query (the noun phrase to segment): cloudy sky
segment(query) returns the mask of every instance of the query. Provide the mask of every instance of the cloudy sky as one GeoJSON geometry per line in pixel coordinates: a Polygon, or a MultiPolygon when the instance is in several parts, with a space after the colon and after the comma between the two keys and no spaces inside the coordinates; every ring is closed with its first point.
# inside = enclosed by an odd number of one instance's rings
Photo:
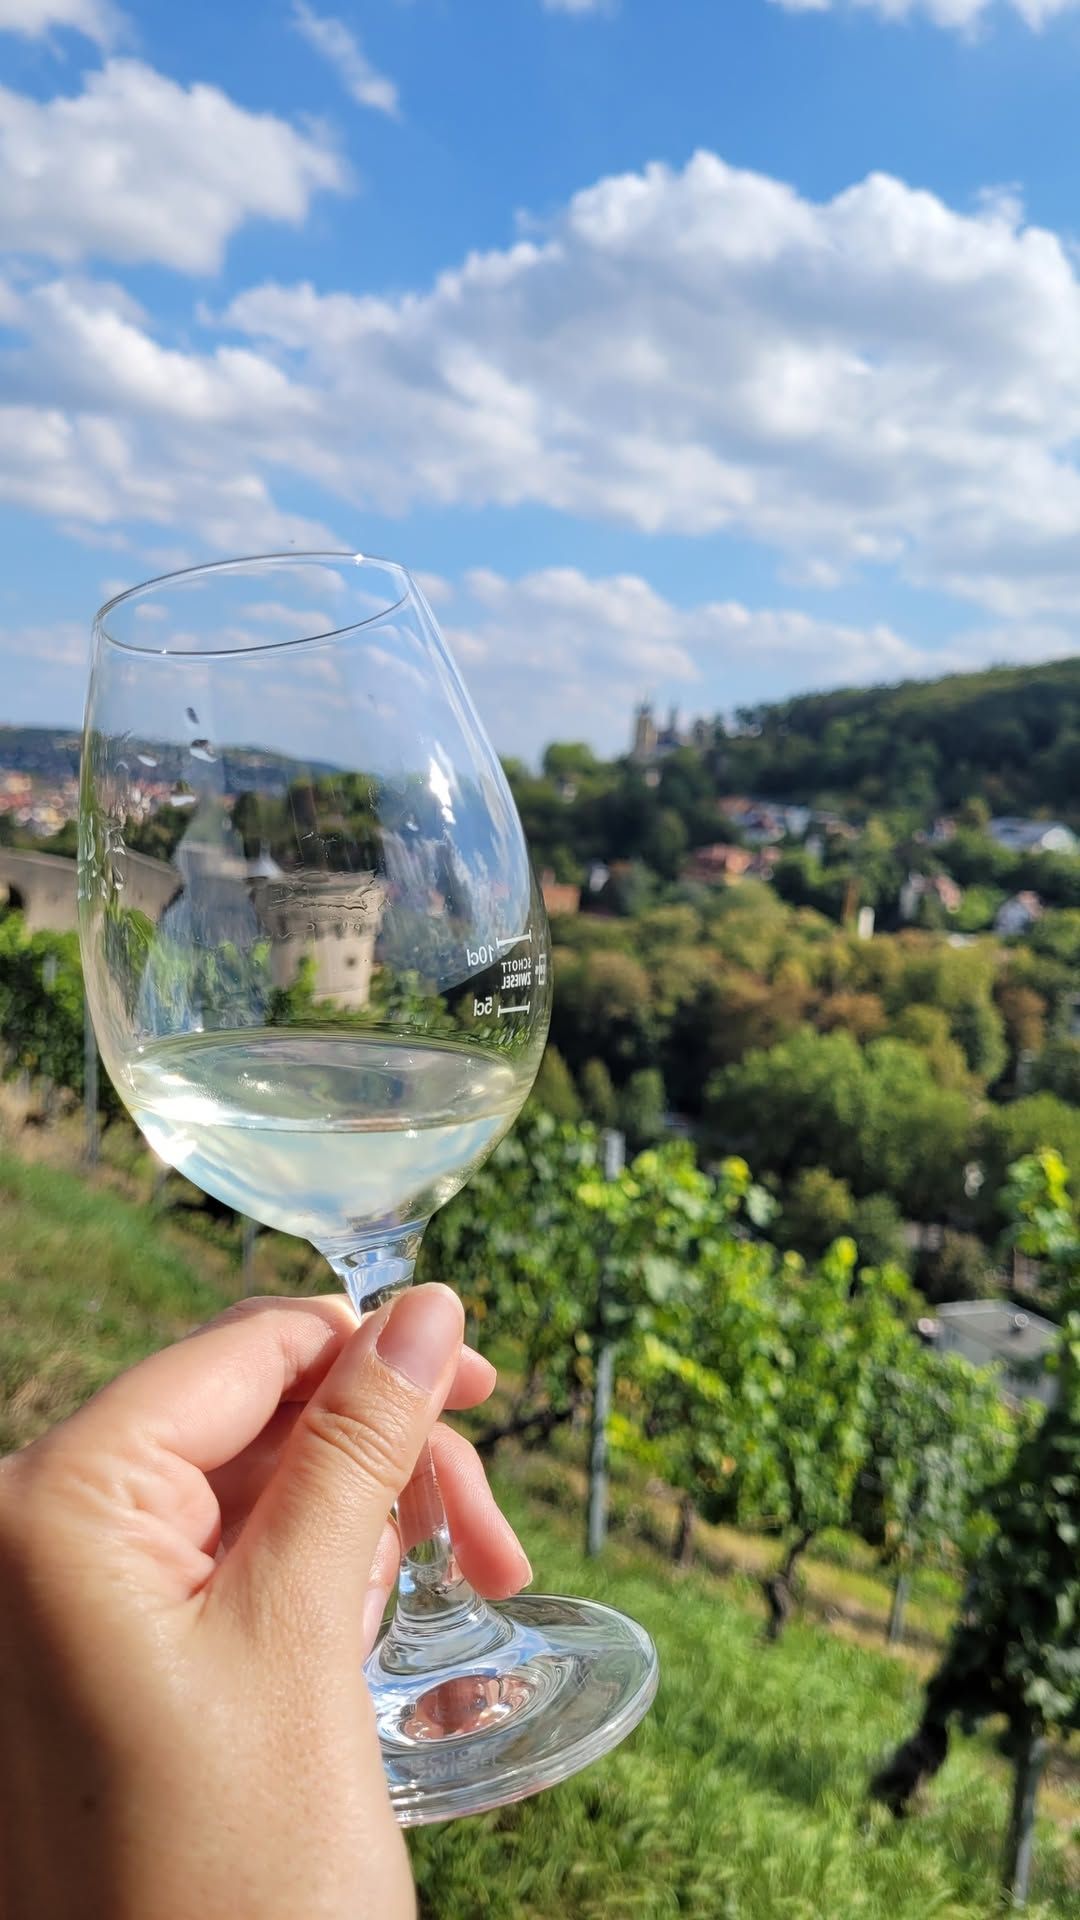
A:
{"type": "Polygon", "coordinates": [[[88,617],[119,586],[209,557],[326,545],[389,554],[423,574],[498,746],[531,756],[552,736],[621,748],[638,697],[706,713],[795,690],[1080,651],[1080,266],[1075,126],[1080,0],[577,0],[302,0],[186,0],[183,8],[105,0],[0,0],[0,719],[72,724],[80,713],[88,617]]]}

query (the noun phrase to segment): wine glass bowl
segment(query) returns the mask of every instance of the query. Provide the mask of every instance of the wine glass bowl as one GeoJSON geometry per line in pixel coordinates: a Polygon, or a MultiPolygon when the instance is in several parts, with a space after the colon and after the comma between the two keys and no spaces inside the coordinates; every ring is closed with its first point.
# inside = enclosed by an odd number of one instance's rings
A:
{"type": "MultiPolygon", "coordinates": [[[[303,554],[221,563],[151,582],[114,599],[98,614],[86,715],[80,807],[80,930],[88,996],[101,1053],[122,1099],[159,1155],[226,1205],[315,1244],[362,1312],[409,1283],[426,1220],[460,1189],[513,1123],[539,1069],[550,1014],[551,968],[547,922],[509,787],[421,590],[402,567],[354,554],[303,554]]],[[[641,1717],[655,1686],[655,1654],[642,1630],[605,1609],[533,1596],[488,1608],[459,1577],[427,1454],[401,1502],[405,1552],[396,1615],[367,1667],[393,1798],[403,1821],[443,1818],[532,1792],[602,1751],[641,1717]]]]}

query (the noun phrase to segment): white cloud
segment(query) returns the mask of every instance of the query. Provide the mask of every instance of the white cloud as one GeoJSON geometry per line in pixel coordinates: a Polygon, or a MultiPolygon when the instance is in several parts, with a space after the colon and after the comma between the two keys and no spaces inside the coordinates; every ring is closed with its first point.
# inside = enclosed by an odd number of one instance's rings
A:
{"type": "Polygon", "coordinates": [[[303,0],[293,0],[293,21],[296,28],[314,49],[335,68],[347,92],[360,105],[395,116],[399,108],[398,90],[394,82],[377,70],[368,59],[352,31],[340,19],[319,15],[303,0]]]}
{"type": "Polygon", "coordinates": [[[632,706],[645,694],[705,714],[816,685],[885,682],[946,669],[952,657],[929,655],[883,624],[861,628],[787,609],[751,609],[735,601],[679,607],[662,596],[643,578],[631,574],[596,580],[572,568],[549,568],[512,580],[484,569],[467,573],[441,615],[447,636],[499,749],[531,755],[547,740],[578,733],[609,752],[624,748],[632,706]]]}
{"type": "Polygon", "coordinates": [[[9,31],[33,38],[43,37],[51,28],[60,27],[75,30],[102,46],[112,45],[123,30],[123,17],[109,0],[0,0],[0,31],[9,31]]]}
{"type": "MultiPolygon", "coordinates": [[[[969,31],[978,26],[997,9],[998,0],[771,0],[790,12],[872,11],[888,22],[901,21],[921,15],[940,27],[969,31]]],[[[1030,27],[1037,30],[1064,13],[1075,10],[1080,0],[1001,0],[1030,27]]]]}
{"type": "Polygon", "coordinates": [[[28,507],[61,521],[69,532],[113,528],[119,523],[188,530],[208,549],[223,554],[267,551],[295,546],[308,549],[341,546],[341,539],[319,522],[278,507],[263,476],[233,457],[219,444],[201,446],[197,432],[187,439],[180,435],[149,445],[134,427],[96,413],[69,413],[60,408],[0,404],[0,501],[28,507]]]}
{"type": "Polygon", "coordinates": [[[578,16],[612,11],[613,0],[543,0],[544,10],[578,16]]]}
{"type": "Polygon", "coordinates": [[[16,426],[0,489],[69,523],[105,530],[133,514],[184,535],[287,543],[306,523],[276,509],[275,475],[312,482],[356,509],[403,512],[415,502],[511,506],[531,503],[657,532],[751,536],[779,553],[783,578],[826,592],[858,569],[947,590],[1008,621],[1071,617],[1080,603],[1080,283],[1071,253],[1051,232],[1025,226],[1013,193],[991,194],[966,213],[880,174],[819,205],[783,183],[701,153],[680,173],[658,164],[580,192],[547,229],[504,250],[470,257],[427,289],[391,299],[264,284],[239,296],[221,321],[207,315],[204,351],[163,340],[123,289],[73,277],[8,290],[8,320],[24,337],[0,359],[0,396],[16,426]]]}
{"type": "Polygon", "coordinates": [[[318,189],[342,190],[347,183],[343,163],[320,131],[301,132],[275,115],[253,113],[231,101],[219,88],[199,83],[185,89],[137,60],[113,60],[85,77],[83,93],[43,102],[0,87],[0,247],[67,262],[94,256],[120,261],[156,261],[190,273],[211,272],[220,264],[227,241],[244,220],[260,217],[299,224],[318,189]]]}
{"type": "Polygon", "coordinates": [[[78,724],[89,656],[90,618],[0,628],[0,659],[3,663],[3,718],[7,723],[34,722],[51,717],[57,725],[78,724]]]}
{"type": "Polygon", "coordinates": [[[11,353],[0,384],[16,390],[22,398],[129,416],[144,427],[163,420],[232,430],[238,423],[255,435],[261,417],[272,419],[278,440],[288,417],[318,419],[317,396],[293,383],[273,361],[246,348],[220,346],[209,356],[163,347],[148,332],[144,313],[122,288],[98,281],[58,280],[41,284],[21,297],[20,322],[32,343],[28,350],[11,353]]]}
{"type": "Polygon", "coordinates": [[[1076,606],[1080,589],[1080,478],[1072,452],[1080,427],[1080,287],[1070,252],[1051,232],[1024,226],[1013,196],[996,195],[966,213],[888,176],[875,175],[820,205],[787,185],[700,153],[680,173],[658,164],[580,192],[543,236],[467,260],[427,290],[390,300],[266,284],[237,298],[225,319],[323,399],[327,429],[301,458],[309,473],[358,502],[401,511],[415,501],[543,505],[628,522],[646,532],[745,533],[774,545],[805,576],[828,580],[855,564],[896,565],[909,578],[948,587],[1008,615],[1076,606]]]}

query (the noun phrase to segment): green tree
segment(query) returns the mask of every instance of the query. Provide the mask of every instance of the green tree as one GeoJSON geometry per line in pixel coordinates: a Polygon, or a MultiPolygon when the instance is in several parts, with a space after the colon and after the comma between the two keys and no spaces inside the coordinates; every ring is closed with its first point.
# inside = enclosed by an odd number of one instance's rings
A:
{"type": "Polygon", "coordinates": [[[931,1304],[989,1298],[1001,1293],[1001,1280],[986,1244],[976,1234],[949,1228],[941,1230],[937,1244],[920,1254],[916,1270],[916,1283],[931,1304]]]}
{"type": "Polygon", "coordinates": [[[892,1023],[893,1036],[916,1047],[926,1055],[934,1080],[939,1086],[966,1090],[972,1082],[966,1056],[952,1033],[948,1013],[942,1007],[913,1002],[903,1007],[892,1023]]]}
{"type": "Polygon", "coordinates": [[[995,917],[1006,896],[1002,888],[975,884],[965,890],[960,904],[949,923],[958,931],[964,933],[978,933],[988,931],[993,925],[995,917]]]}
{"type": "Polygon", "coordinates": [[[609,1070],[603,1061],[595,1057],[586,1061],[580,1076],[581,1097],[586,1116],[598,1127],[610,1127],[615,1124],[617,1116],[617,1098],[609,1070]]]}
{"type": "MultiPolygon", "coordinates": [[[[8,1071],[40,1075],[79,1094],[84,1090],[84,1006],[82,974],[76,935],[41,932],[27,934],[21,913],[9,913],[0,920],[0,1043],[8,1071]]],[[[111,1099],[111,1087],[102,1091],[111,1099]]]]}
{"type": "Polygon", "coordinates": [[[574,1068],[600,1053],[607,1063],[624,1073],[650,1064],[655,1049],[651,980],[646,968],[628,953],[594,951],[559,969],[551,1038],[574,1068]]]}
{"type": "Polygon", "coordinates": [[[603,770],[592,748],[584,742],[552,743],[545,749],[542,760],[543,773],[548,780],[577,782],[593,779],[603,770]]]}
{"type": "Polygon", "coordinates": [[[863,1197],[854,1203],[848,1228],[858,1248],[860,1264],[875,1267],[894,1266],[906,1271],[910,1264],[910,1254],[905,1234],[904,1222],[897,1204],[889,1194],[875,1193],[863,1197]]]}
{"type": "Polygon", "coordinates": [[[969,1156],[973,1118],[963,1094],[937,1086],[925,1057],[909,1044],[886,1037],[861,1048],[846,1031],[823,1034],[804,1029],[767,1051],[757,1051],[712,1078],[707,1089],[707,1121],[712,1138],[723,1148],[743,1150],[750,1162],[787,1180],[804,1167],[824,1164],[859,1197],[878,1192],[890,1193],[913,1217],[936,1219],[963,1194],[963,1167],[969,1156]]]}
{"type": "Polygon", "coordinates": [[[1034,1081],[1038,1089],[1053,1094],[1059,1100],[1073,1107],[1080,1106],[1080,1040],[1064,1035],[1049,1042],[1034,1065],[1034,1081]]]}
{"type": "MultiPolygon", "coordinates": [[[[678,1491],[680,1509],[672,1556],[684,1566],[693,1558],[695,1522],[699,1511],[712,1519],[736,1519],[743,1487],[760,1486],[767,1476],[780,1339],[777,1326],[778,1266],[775,1248],[746,1234],[741,1215],[760,1226],[769,1218],[769,1198],[754,1184],[745,1161],[725,1160],[698,1216],[699,1229],[692,1268],[655,1265],[649,1274],[650,1312],[623,1380],[612,1426],[612,1445],[678,1491]]],[[[793,1256],[779,1268],[780,1277],[799,1268],[793,1256]]]]}
{"type": "Polygon", "coordinates": [[[618,1100],[619,1119],[632,1151],[637,1151],[657,1141],[663,1135],[667,1105],[663,1077],[657,1068],[646,1068],[631,1075],[618,1100]]]}
{"type": "Polygon", "coordinates": [[[808,1167],[796,1174],[785,1196],[775,1229],[775,1236],[781,1245],[791,1247],[811,1260],[820,1257],[832,1243],[849,1230],[854,1210],[854,1201],[849,1184],[822,1167],[808,1167]]]}
{"type": "Polygon", "coordinates": [[[642,857],[648,867],[663,880],[674,881],[680,869],[689,843],[688,831],[679,813],[670,807],[662,807],[643,837],[641,848],[642,857]]]}
{"type": "Polygon", "coordinates": [[[561,1122],[574,1123],[581,1117],[581,1103],[571,1073],[555,1046],[547,1046],[531,1095],[534,1101],[561,1122]]]}
{"type": "Polygon", "coordinates": [[[1080,1729],[1080,1248],[1060,1157],[1044,1154],[1015,1169],[1009,1192],[1019,1214],[1019,1236],[1026,1249],[1051,1261],[1060,1276],[1063,1321],[1056,1353],[1057,1395],[1036,1432],[1020,1446],[1012,1466],[987,1497],[984,1509],[994,1532],[971,1569],[962,1616],[939,1667],[927,1685],[920,1725],[873,1780],[871,1791],[897,1814],[903,1813],[920,1783],[936,1774],[946,1758],[953,1722],[968,1729],[994,1713],[1006,1716],[1015,1771],[1014,1799],[1003,1869],[1004,1888],[1015,1906],[1026,1901],[1031,1858],[1035,1799],[1049,1732],[1080,1729]]]}
{"type": "Polygon", "coordinates": [[[784,1543],[780,1564],[762,1583],[769,1612],[767,1636],[779,1638],[795,1604],[795,1578],[800,1559],[818,1532],[847,1523],[858,1477],[868,1457],[878,1382],[911,1340],[899,1315],[906,1302],[906,1284],[899,1272],[865,1269],[855,1281],[857,1252],[852,1239],[838,1239],[819,1264],[779,1292],[777,1378],[772,1407],[771,1441],[760,1480],[742,1488],[742,1519],[781,1533],[784,1543]]]}
{"type": "Polygon", "coordinates": [[[961,1048],[971,1072],[985,1084],[991,1084],[999,1079],[1007,1063],[1008,1053],[1003,1019],[991,1000],[984,998],[972,998],[957,1005],[952,1012],[951,1025],[953,1035],[961,1048]]]}
{"type": "Polygon", "coordinates": [[[902,1638],[903,1613],[911,1572],[919,1564],[955,1566],[968,1556],[985,1530],[982,1501],[986,1488],[1001,1472],[1016,1441],[1017,1422],[1002,1401],[995,1370],[975,1368],[958,1356],[924,1348],[912,1341],[878,1377],[875,1388],[870,1456],[860,1476],[854,1503],[854,1524],[870,1544],[878,1548],[896,1583],[888,1633],[891,1644],[902,1638]]]}
{"type": "Polygon", "coordinates": [[[979,1221],[990,1232],[1005,1224],[1001,1205],[1011,1164],[1018,1159],[1049,1147],[1058,1150],[1072,1179],[1080,1178],[1080,1110],[1045,1090],[1000,1106],[990,1106],[983,1112],[973,1155],[983,1165],[984,1181],[979,1200],[979,1221]]]}

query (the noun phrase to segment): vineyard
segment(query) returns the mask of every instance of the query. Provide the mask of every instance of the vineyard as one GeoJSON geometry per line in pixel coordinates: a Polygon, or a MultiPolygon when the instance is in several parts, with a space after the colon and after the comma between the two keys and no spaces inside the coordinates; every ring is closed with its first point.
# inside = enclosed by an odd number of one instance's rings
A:
{"type": "MultiPolygon", "coordinates": [[[[987,1855],[1004,1850],[1004,1881],[1019,1903],[1031,1882],[1034,1809],[1041,1772],[1080,1723],[1080,1238],[1063,1162],[1049,1147],[1015,1164],[1000,1200],[1018,1248],[1041,1265],[1044,1295],[1062,1329],[1053,1358],[1059,1389],[1049,1410],[1007,1405],[994,1376],[924,1344],[915,1326],[924,1303],[899,1266],[864,1260],[854,1239],[842,1233],[812,1261],[772,1239],[776,1203],[737,1156],[705,1170],[685,1141],[650,1148],[619,1167],[594,1126],[562,1122],[535,1105],[465,1192],[431,1223],[421,1260],[424,1272],[452,1278],[464,1297],[472,1336],[504,1365],[505,1385],[496,1413],[475,1436],[490,1460],[529,1460],[541,1446],[566,1467],[591,1465],[588,1539],[605,1557],[622,1551],[603,1536],[608,1479],[664,1493],[672,1516],[667,1552],[681,1570],[694,1566],[699,1533],[722,1524],[771,1541],[751,1647],[742,1625],[716,1612],[717,1645],[733,1634],[741,1664],[781,1659],[800,1634],[801,1567],[817,1542],[841,1532],[878,1561],[894,1592],[889,1638],[900,1641],[912,1578],[935,1570],[960,1602],[955,1626],[920,1705],[908,1691],[863,1757],[859,1805],[882,1835],[944,1763],[953,1731],[991,1723],[1013,1768],[1014,1791],[1005,1833],[983,1835],[987,1855]]],[[[14,915],[0,922],[0,1032],[10,1071],[38,1090],[46,1122],[84,1089],[81,985],[74,942],[42,935],[26,941],[14,915]]],[[[70,1307],[99,1344],[78,1392],[133,1355],[115,1335],[125,1311],[121,1288],[144,1285],[131,1257],[101,1313],[88,1323],[82,1279],[70,1307]]],[[[16,1273],[3,1312],[12,1337],[3,1380],[8,1443],[21,1437],[12,1412],[44,1358],[20,1329],[16,1273]]],[[[641,1912],[757,1913],[715,1875],[710,1895],[641,1912]]],[[[28,1215],[31,1187],[11,1170],[2,1191],[5,1216],[28,1215]]],[[[159,1265],[154,1215],[134,1209],[144,1264],[159,1265]]],[[[169,1338],[184,1318],[183,1286],[176,1306],[153,1320],[153,1339],[169,1338]]],[[[63,1229],[42,1223],[28,1257],[41,1261],[43,1239],[63,1229]]],[[[191,1315],[206,1312],[206,1282],[192,1284],[191,1315]]],[[[805,1736],[790,1716],[791,1768],[805,1736]]],[[[504,1815],[527,1833],[542,1813],[504,1815]]],[[[604,1799],[601,1777],[573,1791],[604,1799]]],[[[123,1118],[108,1133],[135,1142],[123,1118]]],[[[572,1521],[579,1541],[587,1534],[584,1512],[572,1521]]],[[[920,1911],[979,1911],[940,1903],[920,1911]]],[[[709,1607],[697,1599],[706,1635],[709,1607]]]]}

